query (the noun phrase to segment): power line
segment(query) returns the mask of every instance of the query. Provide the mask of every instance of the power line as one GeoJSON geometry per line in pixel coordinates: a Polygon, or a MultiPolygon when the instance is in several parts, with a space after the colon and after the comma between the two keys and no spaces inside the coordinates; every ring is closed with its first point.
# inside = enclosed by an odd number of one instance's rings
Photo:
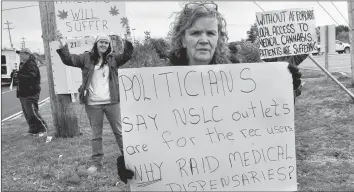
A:
{"type": "Polygon", "coordinates": [[[349,26],[349,23],[338,9],[332,1],[331,2],[332,4],[336,9],[342,17],[346,22],[349,26]]]}
{"type": "Polygon", "coordinates": [[[17,9],[26,8],[31,7],[38,6],[40,5],[30,5],[30,6],[16,7],[7,9],[3,9],[0,11],[5,11],[17,9]]]}
{"type": "MultiPolygon", "coordinates": [[[[325,9],[324,10],[332,19],[336,24],[337,22],[337,25],[341,25],[330,15],[332,14],[328,14],[330,13],[317,1],[317,3],[323,8],[321,9],[325,9]]],[[[352,31],[353,30],[350,26],[349,24],[349,29],[352,31]]],[[[353,41],[351,37],[349,35],[349,39],[352,41],[353,41]]]]}
{"type": "Polygon", "coordinates": [[[257,3],[255,2],[257,1],[253,1],[255,5],[256,4],[263,12],[265,12],[263,8],[257,3]]]}
{"type": "Polygon", "coordinates": [[[13,48],[13,43],[12,42],[10,30],[14,28],[10,28],[10,26],[9,25],[13,23],[12,22],[6,21],[7,22],[3,24],[7,25],[7,26],[8,27],[3,29],[7,29],[9,34],[11,48],[13,48]]]}
{"type": "Polygon", "coordinates": [[[22,48],[25,48],[25,38],[24,37],[20,38],[22,39],[22,43],[21,41],[22,48]]]}
{"type": "Polygon", "coordinates": [[[339,25],[341,25],[330,15],[332,14],[328,14],[330,13],[317,1],[317,2],[327,14],[331,17],[333,21],[339,25]]]}

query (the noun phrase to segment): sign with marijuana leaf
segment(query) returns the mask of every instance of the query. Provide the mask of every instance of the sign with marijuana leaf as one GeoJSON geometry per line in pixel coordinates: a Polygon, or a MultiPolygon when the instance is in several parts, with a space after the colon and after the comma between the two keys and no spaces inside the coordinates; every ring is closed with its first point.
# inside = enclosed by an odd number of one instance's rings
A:
{"type": "Polygon", "coordinates": [[[63,37],[74,38],[76,37],[93,36],[97,35],[98,33],[115,34],[121,36],[125,35],[129,29],[129,24],[127,20],[125,6],[125,1],[56,1],[54,5],[55,5],[55,11],[57,27],[63,35],[63,37]],[[123,19],[125,22],[121,23],[123,19]]]}
{"type": "Polygon", "coordinates": [[[113,17],[114,16],[119,14],[119,9],[116,8],[116,6],[112,7],[111,8],[110,13],[113,17]]]}
{"type": "Polygon", "coordinates": [[[68,14],[68,12],[64,10],[62,11],[58,10],[59,14],[57,16],[61,19],[65,20],[67,18],[68,14]]]}

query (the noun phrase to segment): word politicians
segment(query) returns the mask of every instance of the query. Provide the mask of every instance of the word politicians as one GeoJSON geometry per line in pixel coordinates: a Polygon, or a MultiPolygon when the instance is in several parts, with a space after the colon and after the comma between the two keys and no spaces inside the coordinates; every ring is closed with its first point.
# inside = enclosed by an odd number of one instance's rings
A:
{"type": "Polygon", "coordinates": [[[228,93],[239,92],[246,93],[250,93],[256,90],[257,84],[252,76],[252,72],[250,68],[244,68],[239,71],[210,70],[204,72],[200,71],[190,70],[184,73],[174,72],[169,71],[164,73],[154,74],[149,75],[149,77],[144,77],[140,74],[135,74],[131,76],[123,75],[119,76],[120,83],[123,88],[124,101],[142,101],[165,98],[172,98],[188,96],[190,97],[223,95],[224,96],[228,93]],[[152,85],[153,90],[146,90],[144,86],[148,84],[152,85]],[[198,89],[195,89],[195,86],[191,87],[194,84],[199,84],[198,89]]]}

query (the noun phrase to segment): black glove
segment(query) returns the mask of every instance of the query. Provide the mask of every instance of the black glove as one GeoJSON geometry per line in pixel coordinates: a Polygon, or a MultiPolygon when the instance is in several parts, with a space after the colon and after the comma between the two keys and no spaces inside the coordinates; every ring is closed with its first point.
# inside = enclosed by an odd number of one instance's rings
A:
{"type": "Polygon", "coordinates": [[[118,174],[121,180],[126,184],[127,184],[127,179],[132,179],[134,175],[134,172],[130,170],[126,169],[125,165],[124,156],[119,156],[117,159],[117,166],[118,174]]]}
{"type": "Polygon", "coordinates": [[[302,75],[300,71],[299,73],[299,68],[294,64],[289,63],[288,68],[292,75],[293,81],[293,90],[297,90],[300,87],[301,83],[301,77],[302,75]]]}

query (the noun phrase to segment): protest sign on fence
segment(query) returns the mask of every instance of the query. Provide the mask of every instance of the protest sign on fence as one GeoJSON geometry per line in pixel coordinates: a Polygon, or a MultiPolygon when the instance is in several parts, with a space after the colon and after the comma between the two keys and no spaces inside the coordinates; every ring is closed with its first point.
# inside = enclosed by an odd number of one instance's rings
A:
{"type": "Polygon", "coordinates": [[[56,21],[57,27],[61,32],[64,37],[76,37],[93,36],[99,33],[113,34],[122,36],[125,34],[126,28],[128,25],[128,21],[126,17],[125,5],[125,1],[55,1],[55,7],[56,21]]]}
{"type": "Polygon", "coordinates": [[[281,57],[284,56],[304,54],[309,54],[317,51],[316,44],[317,46],[317,37],[315,29],[315,18],[314,9],[299,8],[295,9],[281,10],[265,12],[256,12],[256,21],[257,25],[260,48],[259,47],[261,59],[281,57]]]}
{"type": "Polygon", "coordinates": [[[294,107],[292,79],[285,62],[261,63],[229,65],[184,66],[123,69],[119,69],[119,80],[122,128],[126,166],[136,174],[130,182],[131,191],[209,191],[213,190],[224,191],[250,190],[255,191],[276,190],[297,191],[294,119],[294,107]]]}

